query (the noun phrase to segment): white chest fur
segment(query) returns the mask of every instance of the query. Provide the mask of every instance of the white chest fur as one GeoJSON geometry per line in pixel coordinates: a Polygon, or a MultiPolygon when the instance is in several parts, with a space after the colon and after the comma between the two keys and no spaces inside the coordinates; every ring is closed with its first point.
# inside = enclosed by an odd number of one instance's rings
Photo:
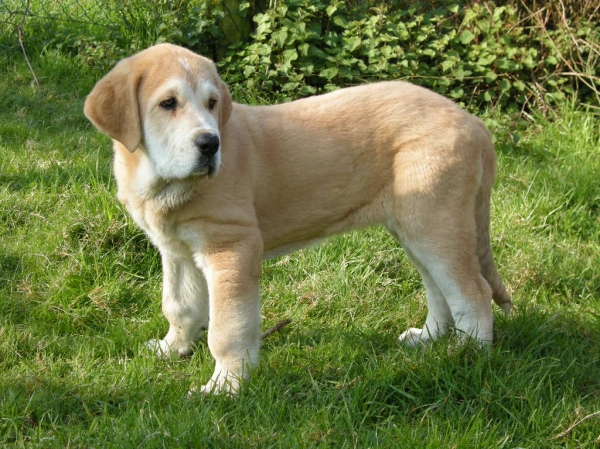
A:
{"type": "Polygon", "coordinates": [[[148,158],[142,153],[137,155],[137,163],[134,168],[124,159],[128,156],[121,151],[115,151],[114,170],[118,188],[117,198],[123,203],[138,226],[145,231],[153,243],[160,251],[175,254],[194,252],[198,247],[200,239],[197,233],[190,233],[186,226],[179,223],[175,218],[178,214],[172,214],[173,210],[185,204],[191,197],[194,185],[194,181],[186,180],[177,180],[169,181],[161,179],[157,176],[148,158]]]}

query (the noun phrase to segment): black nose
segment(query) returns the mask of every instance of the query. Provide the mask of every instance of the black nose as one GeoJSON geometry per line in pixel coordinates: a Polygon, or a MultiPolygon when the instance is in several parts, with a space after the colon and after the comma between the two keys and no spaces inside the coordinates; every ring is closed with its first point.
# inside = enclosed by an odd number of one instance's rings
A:
{"type": "Polygon", "coordinates": [[[194,141],[195,146],[199,150],[202,155],[209,157],[213,156],[219,149],[220,141],[218,136],[210,133],[203,133],[198,136],[194,141]]]}

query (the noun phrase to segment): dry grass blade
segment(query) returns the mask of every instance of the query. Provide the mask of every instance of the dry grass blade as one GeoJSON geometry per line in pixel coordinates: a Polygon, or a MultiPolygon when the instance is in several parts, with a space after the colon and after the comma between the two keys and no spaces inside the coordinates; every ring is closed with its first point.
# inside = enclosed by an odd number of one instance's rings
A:
{"type": "Polygon", "coordinates": [[[561,438],[568,435],[571,431],[582,423],[591,418],[600,415],[600,411],[598,411],[588,415],[581,419],[564,431],[552,438],[552,440],[561,438]]]}

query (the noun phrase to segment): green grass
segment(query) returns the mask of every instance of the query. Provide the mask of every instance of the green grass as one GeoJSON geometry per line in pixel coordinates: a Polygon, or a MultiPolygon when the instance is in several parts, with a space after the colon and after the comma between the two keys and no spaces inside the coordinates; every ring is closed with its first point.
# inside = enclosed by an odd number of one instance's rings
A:
{"type": "Polygon", "coordinates": [[[493,199],[493,245],[499,270],[514,298],[515,312],[506,319],[496,309],[495,344],[489,351],[458,345],[450,337],[417,351],[397,345],[397,336],[408,327],[421,325],[427,315],[419,276],[392,239],[381,228],[350,234],[315,248],[267,262],[262,277],[264,328],[288,317],[294,322],[265,341],[259,367],[239,398],[186,396],[187,391],[209,379],[214,364],[204,343],[190,360],[158,360],[140,349],[144,342],[166,333],[167,325],[160,311],[161,268],[158,255],[117,202],[110,167],[111,145],[84,120],[81,102],[94,81],[73,60],[55,55],[36,60],[35,67],[45,88],[41,94],[31,85],[28,70],[17,58],[0,61],[7,69],[0,74],[0,445],[19,447],[256,447],[591,448],[600,446],[600,409],[600,133],[598,116],[568,107],[525,127],[488,119],[497,136],[499,175],[493,199]],[[589,416],[562,437],[562,432],[589,416]]]}

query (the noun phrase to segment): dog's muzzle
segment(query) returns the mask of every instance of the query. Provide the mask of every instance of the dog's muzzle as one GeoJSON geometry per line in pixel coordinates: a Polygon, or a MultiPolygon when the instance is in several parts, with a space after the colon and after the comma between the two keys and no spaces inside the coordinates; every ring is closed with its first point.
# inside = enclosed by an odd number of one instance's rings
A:
{"type": "Polygon", "coordinates": [[[193,173],[199,175],[211,175],[215,173],[218,168],[218,161],[217,154],[220,148],[220,141],[219,136],[212,133],[203,133],[195,137],[194,144],[199,153],[199,156],[195,167],[193,173]]]}

